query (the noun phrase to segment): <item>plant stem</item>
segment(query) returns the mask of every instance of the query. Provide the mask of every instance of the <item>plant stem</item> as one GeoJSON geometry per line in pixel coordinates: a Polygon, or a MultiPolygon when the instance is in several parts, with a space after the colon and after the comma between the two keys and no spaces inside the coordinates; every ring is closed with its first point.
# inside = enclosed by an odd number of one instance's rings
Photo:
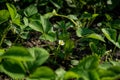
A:
{"type": "Polygon", "coordinates": [[[115,46],[113,50],[113,54],[112,54],[113,56],[115,52],[117,47],[115,46]]]}
{"type": "Polygon", "coordinates": [[[79,27],[79,25],[72,19],[67,16],[58,14],[55,14],[55,16],[57,16],[62,17],[68,19],[77,27],[79,27]]]}
{"type": "Polygon", "coordinates": [[[59,44],[55,52],[55,62],[56,62],[58,51],[59,53],[60,46],[59,44]]]}
{"type": "Polygon", "coordinates": [[[0,41],[0,49],[1,47],[3,42],[6,37],[7,34],[11,27],[12,26],[9,26],[4,30],[3,35],[0,41]]]}

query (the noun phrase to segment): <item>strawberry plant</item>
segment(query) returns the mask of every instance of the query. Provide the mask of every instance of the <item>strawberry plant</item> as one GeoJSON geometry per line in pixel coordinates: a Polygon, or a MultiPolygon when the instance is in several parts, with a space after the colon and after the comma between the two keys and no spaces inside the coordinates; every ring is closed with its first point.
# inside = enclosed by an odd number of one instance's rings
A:
{"type": "Polygon", "coordinates": [[[14,47],[16,46],[12,47],[5,52],[1,55],[1,60],[0,71],[3,72],[9,76],[14,79],[48,79],[46,78],[50,79],[54,79],[54,72],[49,68],[45,66],[39,66],[42,64],[48,59],[49,55],[49,53],[45,50],[41,48],[36,48],[38,47],[26,49],[22,47],[14,47]]]}
{"type": "Polygon", "coordinates": [[[120,71],[119,69],[120,65],[119,59],[120,57],[119,53],[120,45],[120,28],[119,5],[120,1],[118,0],[78,0],[21,0],[23,1],[17,0],[1,0],[0,3],[0,80],[4,80],[5,78],[13,79],[28,80],[120,80],[120,71]]]}

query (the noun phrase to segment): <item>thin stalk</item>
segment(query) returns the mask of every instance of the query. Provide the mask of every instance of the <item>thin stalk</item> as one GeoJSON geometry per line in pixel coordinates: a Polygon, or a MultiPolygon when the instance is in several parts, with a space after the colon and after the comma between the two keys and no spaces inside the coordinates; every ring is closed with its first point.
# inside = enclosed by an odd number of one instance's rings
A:
{"type": "Polygon", "coordinates": [[[113,50],[112,56],[113,55],[114,55],[117,47],[115,46],[113,50]]]}
{"type": "Polygon", "coordinates": [[[86,27],[89,28],[87,27],[91,26],[95,19],[96,18],[92,19],[92,20],[88,22],[86,27]]]}
{"type": "Polygon", "coordinates": [[[66,15],[55,14],[55,16],[63,17],[64,18],[69,19],[77,28],[78,26],[78,25],[74,20],[69,18],[70,17],[64,16],[66,15]]]}
{"type": "Polygon", "coordinates": [[[58,52],[59,52],[60,46],[59,44],[56,50],[58,51],[56,51],[55,52],[55,63],[56,61],[58,52]]]}
{"type": "Polygon", "coordinates": [[[3,35],[0,41],[0,48],[1,46],[4,41],[4,39],[5,39],[7,34],[11,27],[12,26],[9,26],[4,30],[3,35]]]}

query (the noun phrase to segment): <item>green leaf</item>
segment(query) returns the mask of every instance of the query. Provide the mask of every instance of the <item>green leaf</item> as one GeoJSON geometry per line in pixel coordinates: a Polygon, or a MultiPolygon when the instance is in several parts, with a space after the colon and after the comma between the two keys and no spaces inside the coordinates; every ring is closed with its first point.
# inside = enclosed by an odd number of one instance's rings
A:
{"type": "Polygon", "coordinates": [[[19,26],[21,26],[20,17],[20,15],[18,14],[16,9],[14,5],[7,3],[6,4],[8,9],[13,23],[19,26]]]}
{"type": "Polygon", "coordinates": [[[108,21],[112,20],[112,18],[109,14],[105,14],[105,18],[106,17],[108,21]]]}
{"type": "Polygon", "coordinates": [[[105,41],[101,35],[94,33],[91,34],[85,37],[90,38],[91,38],[99,40],[105,42],[105,41]]]}
{"type": "Polygon", "coordinates": [[[83,69],[87,70],[90,69],[96,69],[98,67],[99,61],[99,57],[96,55],[90,55],[92,56],[88,56],[84,58],[83,57],[83,61],[82,59],[78,65],[78,67],[81,67],[82,65],[83,69]]]}
{"type": "Polygon", "coordinates": [[[95,39],[105,42],[102,36],[98,34],[94,33],[95,32],[87,28],[78,28],[76,31],[77,36],[79,37],[83,37],[95,39]]]}
{"type": "Polygon", "coordinates": [[[103,28],[102,31],[106,37],[109,41],[114,42],[116,41],[116,35],[117,37],[116,30],[115,29],[103,28]]]}
{"type": "Polygon", "coordinates": [[[117,74],[120,74],[120,67],[119,69],[120,66],[113,66],[107,69],[117,74]]]}
{"type": "Polygon", "coordinates": [[[29,61],[33,60],[33,58],[29,52],[28,51],[28,50],[22,47],[19,47],[15,46],[10,48],[4,53],[5,54],[1,56],[4,58],[13,59],[20,61],[29,61]]]}
{"type": "Polygon", "coordinates": [[[75,15],[68,15],[69,18],[74,20],[78,20],[77,16],[75,15]]]}
{"type": "Polygon", "coordinates": [[[29,26],[28,19],[29,18],[25,17],[23,19],[25,26],[29,26]]]}
{"type": "Polygon", "coordinates": [[[92,14],[85,11],[81,16],[81,19],[88,19],[88,20],[92,18],[92,14]]]}
{"type": "Polygon", "coordinates": [[[3,60],[1,67],[0,65],[1,72],[3,72],[9,76],[14,79],[23,79],[25,76],[25,72],[23,68],[19,63],[18,61],[12,60],[5,60],[4,62],[3,60]]]}
{"type": "Polygon", "coordinates": [[[9,3],[6,3],[8,9],[11,17],[13,20],[15,18],[17,14],[17,10],[16,10],[15,6],[9,3]]]}
{"type": "Polygon", "coordinates": [[[43,33],[43,29],[41,24],[40,21],[40,20],[36,21],[30,21],[29,26],[31,28],[34,30],[38,31],[42,33],[43,33]]]}
{"type": "Polygon", "coordinates": [[[120,19],[115,19],[117,20],[113,20],[111,23],[111,27],[114,29],[116,29],[120,30],[120,19]]]}
{"type": "Polygon", "coordinates": [[[87,28],[78,28],[76,31],[77,36],[79,37],[83,37],[89,34],[94,33],[93,31],[87,28]]]}
{"type": "Polygon", "coordinates": [[[96,42],[90,42],[89,45],[92,52],[92,53],[96,54],[100,56],[103,56],[105,54],[106,50],[106,46],[102,44],[103,45],[98,44],[98,45],[94,43],[96,42]]]}
{"type": "Polygon", "coordinates": [[[92,14],[92,18],[95,18],[100,15],[98,14],[92,14]]]}
{"type": "Polygon", "coordinates": [[[96,55],[90,55],[92,56],[88,56],[84,58],[81,60],[80,60],[79,64],[70,70],[71,71],[72,71],[77,74],[81,76],[80,77],[84,79],[85,80],[89,80],[89,75],[90,77],[89,70],[96,70],[98,67],[99,61],[99,57],[96,55]]]}
{"type": "Polygon", "coordinates": [[[99,76],[96,70],[90,70],[89,73],[89,80],[100,80],[99,76]]]}
{"type": "Polygon", "coordinates": [[[104,77],[100,79],[103,80],[118,80],[113,78],[114,77],[104,77]]]}
{"type": "Polygon", "coordinates": [[[98,71],[97,69],[98,75],[99,73],[100,78],[110,77],[114,77],[116,74],[113,72],[109,70],[105,69],[99,69],[98,71]]]}
{"type": "Polygon", "coordinates": [[[66,73],[64,77],[64,80],[75,79],[77,79],[81,76],[71,71],[69,71],[67,72],[66,73]]]}
{"type": "Polygon", "coordinates": [[[54,30],[53,32],[53,28],[51,24],[48,19],[44,18],[45,17],[41,15],[37,15],[40,17],[37,19],[30,19],[29,27],[30,27],[34,30],[41,32],[42,34],[40,37],[41,39],[48,40],[52,42],[56,40],[56,34],[54,30]]]}
{"type": "Polygon", "coordinates": [[[54,78],[55,74],[54,74],[53,70],[52,70],[49,68],[45,66],[41,67],[38,67],[34,72],[30,74],[30,78],[37,79],[35,78],[39,79],[43,78],[44,79],[53,79],[54,80],[54,78]]]}
{"type": "Polygon", "coordinates": [[[52,0],[49,1],[57,8],[60,9],[61,7],[61,6],[52,0]]]}
{"type": "Polygon", "coordinates": [[[52,32],[47,33],[49,34],[44,34],[40,36],[40,39],[52,41],[50,42],[54,42],[56,39],[56,33],[52,32]]]}
{"type": "Polygon", "coordinates": [[[52,31],[52,26],[48,19],[45,19],[44,16],[40,16],[40,20],[43,28],[43,32],[46,33],[48,33],[51,29],[52,31]]]}
{"type": "Polygon", "coordinates": [[[43,18],[49,19],[54,16],[54,13],[50,12],[47,13],[43,15],[45,17],[43,18]]]}
{"type": "Polygon", "coordinates": [[[9,14],[8,10],[0,10],[0,24],[1,24],[7,21],[10,15],[9,14]]]}
{"type": "Polygon", "coordinates": [[[74,42],[75,41],[70,40],[66,40],[64,48],[66,55],[68,54],[68,55],[72,52],[74,47],[75,47],[74,42]]]}
{"type": "Polygon", "coordinates": [[[25,16],[29,17],[37,13],[38,13],[37,7],[33,5],[31,5],[27,7],[24,11],[25,16]]]}
{"type": "Polygon", "coordinates": [[[107,39],[119,48],[120,48],[120,44],[117,42],[116,41],[117,33],[115,29],[103,28],[102,31],[107,39]]]}
{"type": "Polygon", "coordinates": [[[89,70],[96,69],[98,67],[99,61],[99,57],[96,55],[90,55],[92,56],[88,56],[84,58],[83,57],[83,61],[82,59],[77,66],[72,69],[73,72],[75,69],[75,73],[76,71],[79,72],[81,70],[89,70]]]}
{"type": "Polygon", "coordinates": [[[98,50],[96,45],[94,44],[96,43],[90,42],[89,45],[91,49],[92,53],[98,53],[98,50]]]}
{"type": "Polygon", "coordinates": [[[30,52],[34,59],[34,61],[28,63],[29,66],[30,64],[30,69],[32,70],[37,67],[44,63],[48,58],[49,56],[49,54],[45,49],[41,48],[35,47],[33,48],[29,48],[29,52],[30,52]]]}
{"type": "Polygon", "coordinates": [[[27,39],[29,34],[29,32],[21,32],[20,38],[21,37],[23,39],[27,39]]]}
{"type": "Polygon", "coordinates": [[[2,60],[2,56],[5,52],[5,49],[0,49],[0,64],[2,60]]]}
{"type": "Polygon", "coordinates": [[[107,69],[113,66],[110,62],[103,62],[103,63],[99,65],[99,68],[103,69],[107,69]]]}
{"type": "Polygon", "coordinates": [[[38,15],[38,19],[33,19],[35,18],[30,19],[30,21],[29,26],[33,29],[42,33],[46,33],[46,34],[50,31],[52,30],[52,26],[49,21],[48,19],[44,18],[44,16],[40,15],[38,15]]]}
{"type": "Polygon", "coordinates": [[[0,56],[4,54],[5,53],[5,49],[0,49],[0,56]]]}
{"type": "Polygon", "coordinates": [[[66,72],[63,68],[59,68],[55,71],[56,75],[56,80],[62,80],[63,79],[66,72]]]}

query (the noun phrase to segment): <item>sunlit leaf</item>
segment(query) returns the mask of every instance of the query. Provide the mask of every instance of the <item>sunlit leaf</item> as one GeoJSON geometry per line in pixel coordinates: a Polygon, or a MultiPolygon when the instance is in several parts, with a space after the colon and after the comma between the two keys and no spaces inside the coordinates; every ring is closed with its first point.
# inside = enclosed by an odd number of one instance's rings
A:
{"type": "Polygon", "coordinates": [[[77,79],[81,76],[71,71],[69,71],[67,72],[66,73],[64,77],[64,80],[73,79],[77,79]]]}
{"type": "Polygon", "coordinates": [[[57,8],[60,9],[62,7],[60,5],[56,3],[52,0],[49,1],[57,8]]]}
{"type": "Polygon", "coordinates": [[[8,9],[13,23],[19,26],[21,26],[20,17],[20,15],[18,14],[16,9],[15,6],[9,3],[6,3],[8,9]]]}
{"type": "Polygon", "coordinates": [[[81,76],[79,77],[81,77],[86,80],[88,80],[90,75],[89,72],[89,70],[96,70],[98,66],[99,62],[99,57],[96,55],[90,55],[92,56],[88,56],[84,58],[81,60],[80,61],[78,65],[71,69],[71,71],[72,71],[77,74],[81,76]]]}
{"type": "Polygon", "coordinates": [[[98,14],[92,14],[92,18],[95,18],[100,15],[98,14]]]}
{"type": "Polygon", "coordinates": [[[49,53],[44,49],[43,48],[33,47],[35,48],[30,48],[28,49],[32,56],[33,56],[34,60],[28,63],[29,68],[30,67],[30,70],[32,70],[44,63],[48,58],[49,57],[49,53]],[[29,65],[30,65],[30,66],[29,66],[29,65]]]}
{"type": "Polygon", "coordinates": [[[41,20],[37,21],[32,21],[29,23],[29,27],[32,28],[32,29],[43,33],[43,29],[41,24],[40,21],[41,20]]]}
{"type": "Polygon", "coordinates": [[[40,16],[40,20],[43,28],[43,32],[46,33],[47,33],[51,30],[52,26],[48,19],[46,19],[42,16],[40,16]]]}
{"type": "Polygon", "coordinates": [[[94,33],[91,34],[87,36],[87,38],[91,38],[99,40],[105,42],[105,41],[101,35],[94,33]]]}
{"type": "Polygon", "coordinates": [[[117,42],[116,41],[117,33],[115,29],[103,28],[102,31],[107,39],[119,48],[120,48],[120,44],[117,42]]]}
{"type": "Polygon", "coordinates": [[[56,79],[58,79],[56,80],[63,79],[66,72],[63,68],[59,68],[55,71],[56,75],[56,79]]]}
{"type": "Polygon", "coordinates": [[[24,78],[26,74],[23,68],[19,63],[18,61],[12,60],[7,60],[1,63],[3,64],[0,66],[1,71],[8,75],[9,76],[14,79],[23,79],[24,78]]]}
{"type": "Polygon", "coordinates": [[[42,67],[38,67],[34,72],[30,74],[30,78],[36,79],[40,79],[42,78],[45,79],[43,78],[48,79],[54,79],[54,74],[53,70],[52,70],[49,68],[44,66],[42,67]]]}
{"type": "Polygon", "coordinates": [[[12,59],[14,59],[20,61],[29,61],[33,60],[33,57],[31,55],[28,51],[28,50],[22,47],[18,47],[14,46],[12,47],[5,52],[4,55],[2,55],[3,58],[12,59]]]}
{"type": "Polygon", "coordinates": [[[69,18],[74,20],[78,20],[77,16],[75,15],[68,15],[69,18]]]}
{"type": "Polygon", "coordinates": [[[47,33],[49,34],[44,34],[40,36],[40,39],[47,40],[51,41],[52,42],[56,40],[56,33],[52,32],[47,33]]]}
{"type": "Polygon", "coordinates": [[[0,24],[1,24],[6,21],[8,20],[9,16],[10,16],[8,11],[6,10],[0,10],[0,24]]]}
{"type": "Polygon", "coordinates": [[[99,68],[98,73],[100,77],[100,78],[111,77],[111,78],[115,76],[116,74],[113,72],[109,70],[105,69],[100,69],[99,68]]]}
{"type": "Polygon", "coordinates": [[[28,6],[24,11],[24,14],[28,17],[29,17],[37,13],[38,11],[36,6],[32,5],[28,6]]]}
{"type": "Polygon", "coordinates": [[[89,77],[89,79],[92,80],[100,80],[99,76],[96,70],[90,70],[88,71],[89,77]]]}
{"type": "Polygon", "coordinates": [[[94,44],[96,43],[90,42],[89,45],[91,49],[92,53],[98,53],[98,50],[96,45],[94,44]]]}
{"type": "Polygon", "coordinates": [[[15,6],[9,3],[6,3],[8,9],[11,17],[13,21],[14,19],[15,18],[17,14],[17,10],[16,10],[15,6]]]}
{"type": "Polygon", "coordinates": [[[99,44],[99,46],[94,43],[96,42],[90,42],[89,45],[92,52],[92,53],[96,54],[100,56],[103,56],[105,54],[106,50],[106,46],[104,44],[102,45],[99,44]]]}
{"type": "Polygon", "coordinates": [[[93,33],[95,32],[87,28],[78,28],[76,31],[77,36],[79,37],[83,37],[89,34],[93,33]]]}

